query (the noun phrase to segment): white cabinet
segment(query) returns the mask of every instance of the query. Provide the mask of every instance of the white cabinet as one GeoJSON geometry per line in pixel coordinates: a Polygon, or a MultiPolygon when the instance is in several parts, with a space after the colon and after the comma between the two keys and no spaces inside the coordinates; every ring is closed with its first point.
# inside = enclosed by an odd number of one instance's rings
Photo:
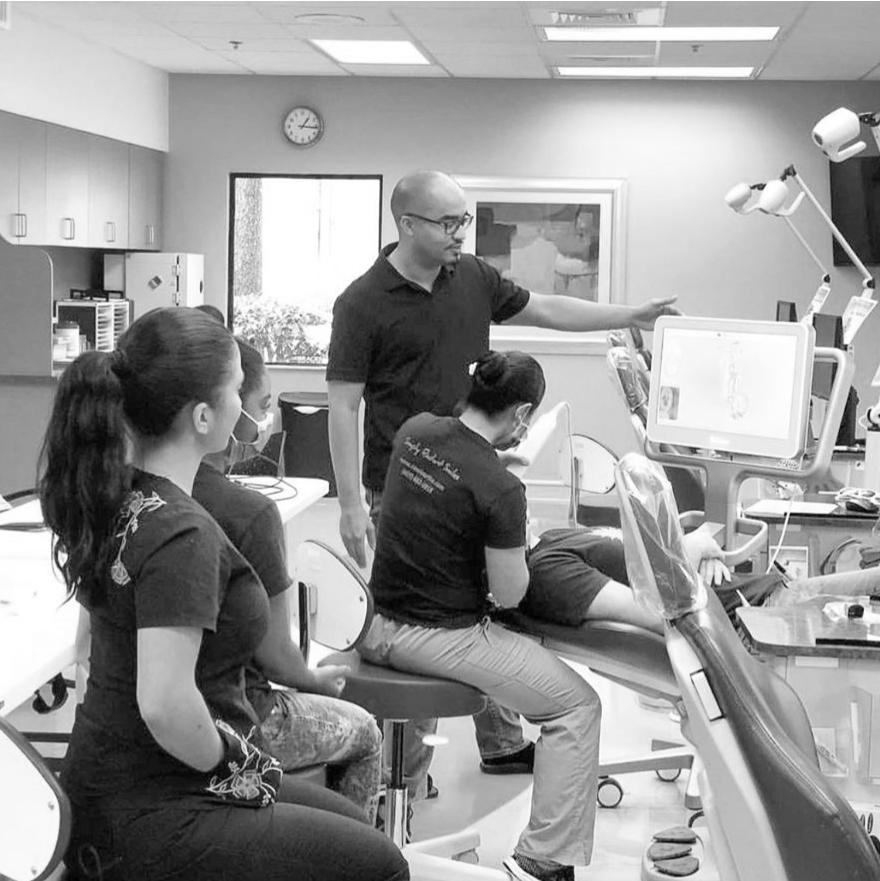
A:
{"type": "Polygon", "coordinates": [[[50,245],[69,245],[86,246],[88,237],[89,173],[89,135],[79,131],[51,125],[47,128],[46,164],[47,174],[46,202],[47,206],[47,226],[43,244],[50,245]]]}
{"type": "Polygon", "coordinates": [[[11,243],[47,246],[71,246],[110,249],[161,250],[162,236],[164,153],[0,111],[0,237],[11,243]]]}
{"type": "Polygon", "coordinates": [[[46,232],[46,125],[25,117],[3,113],[0,117],[0,235],[10,243],[42,243],[46,232]]]}
{"type": "Polygon", "coordinates": [[[162,185],[164,169],[164,154],[157,151],[131,145],[129,149],[129,249],[158,251],[161,247],[162,239],[161,219],[163,198],[162,185]]]}
{"type": "Polygon", "coordinates": [[[88,223],[87,246],[95,248],[126,249],[129,243],[128,227],[129,197],[129,146],[124,143],[97,136],[89,136],[88,186],[88,223]]]}

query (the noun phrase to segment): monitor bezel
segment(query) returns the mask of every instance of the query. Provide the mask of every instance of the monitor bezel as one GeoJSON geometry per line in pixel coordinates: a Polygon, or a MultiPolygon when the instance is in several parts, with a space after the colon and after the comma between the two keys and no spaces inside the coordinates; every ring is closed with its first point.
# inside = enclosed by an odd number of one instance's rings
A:
{"type": "Polygon", "coordinates": [[[651,442],[711,450],[721,453],[787,459],[795,458],[803,452],[806,443],[815,333],[812,327],[800,323],[664,316],[656,322],[654,329],[654,361],[651,378],[648,407],[647,437],[651,442]],[[795,341],[795,386],[792,393],[792,407],[789,420],[789,434],[784,438],[762,438],[756,435],[730,433],[707,429],[686,428],[658,422],[659,380],[663,362],[664,347],[667,331],[680,329],[793,337],[795,341]]]}

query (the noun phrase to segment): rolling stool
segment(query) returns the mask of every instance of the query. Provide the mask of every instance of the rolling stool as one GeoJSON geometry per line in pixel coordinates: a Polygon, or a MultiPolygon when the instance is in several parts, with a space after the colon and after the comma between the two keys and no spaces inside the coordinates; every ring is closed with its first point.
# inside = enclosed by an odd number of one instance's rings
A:
{"type": "Polygon", "coordinates": [[[296,558],[296,576],[299,600],[299,640],[302,653],[307,660],[311,640],[336,651],[321,663],[349,666],[342,697],[363,707],[392,725],[392,755],[389,784],[386,788],[385,831],[402,851],[409,864],[413,881],[508,881],[507,873],[450,859],[456,855],[476,851],[481,841],[477,832],[465,831],[406,845],[407,793],[403,778],[403,738],[405,721],[424,718],[448,718],[473,715],[485,707],[486,698],[479,690],[456,681],[406,673],[364,661],[355,650],[369,629],[373,614],[373,600],[364,577],[350,560],[324,543],[307,539],[298,548],[296,558]]]}

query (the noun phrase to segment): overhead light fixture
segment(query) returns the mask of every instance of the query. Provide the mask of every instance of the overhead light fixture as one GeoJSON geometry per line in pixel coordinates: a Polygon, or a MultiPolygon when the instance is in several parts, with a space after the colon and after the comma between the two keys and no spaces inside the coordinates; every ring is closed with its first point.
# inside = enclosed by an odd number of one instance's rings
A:
{"type": "Polygon", "coordinates": [[[685,42],[690,43],[768,41],[773,40],[779,32],[779,27],[669,27],[643,26],[621,27],[559,27],[549,26],[544,28],[545,38],[550,41],[589,42],[637,42],[641,41],[662,42],[685,42]]]}
{"type": "Polygon", "coordinates": [[[312,39],[312,43],[338,62],[346,64],[386,64],[409,65],[427,65],[431,63],[410,41],[312,39]]]}
{"type": "Polygon", "coordinates": [[[560,66],[556,68],[559,77],[594,78],[612,79],[617,78],[665,78],[749,79],[754,71],[754,67],[690,67],[644,66],[633,67],[623,66],[560,66]]]}

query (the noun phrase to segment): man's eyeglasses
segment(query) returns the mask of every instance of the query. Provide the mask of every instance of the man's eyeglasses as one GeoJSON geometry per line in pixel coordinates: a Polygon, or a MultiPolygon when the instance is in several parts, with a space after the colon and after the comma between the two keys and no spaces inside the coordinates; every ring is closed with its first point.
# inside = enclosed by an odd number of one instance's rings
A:
{"type": "Polygon", "coordinates": [[[473,216],[467,212],[460,217],[454,218],[449,218],[433,219],[409,212],[406,215],[440,227],[446,235],[450,236],[454,235],[461,230],[467,230],[473,221],[473,216]]]}

